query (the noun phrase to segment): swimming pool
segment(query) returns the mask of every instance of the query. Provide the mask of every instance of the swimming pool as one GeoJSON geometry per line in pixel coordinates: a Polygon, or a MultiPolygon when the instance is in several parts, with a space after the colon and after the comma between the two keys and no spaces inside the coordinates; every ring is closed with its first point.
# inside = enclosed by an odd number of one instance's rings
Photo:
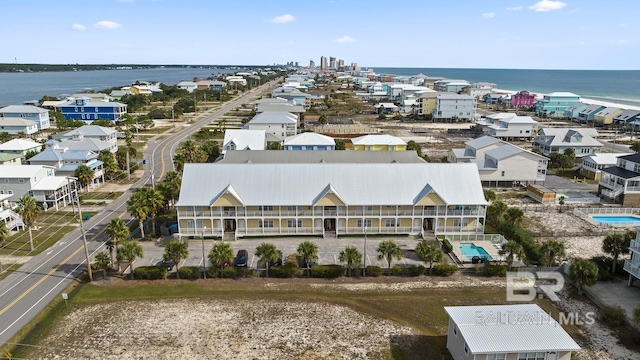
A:
{"type": "Polygon", "coordinates": [[[461,252],[470,260],[475,256],[489,260],[494,260],[483,247],[477,246],[472,243],[461,243],[460,248],[461,252]]]}
{"type": "Polygon", "coordinates": [[[640,226],[640,217],[624,215],[625,216],[592,216],[592,219],[599,222],[614,226],[640,226]]]}

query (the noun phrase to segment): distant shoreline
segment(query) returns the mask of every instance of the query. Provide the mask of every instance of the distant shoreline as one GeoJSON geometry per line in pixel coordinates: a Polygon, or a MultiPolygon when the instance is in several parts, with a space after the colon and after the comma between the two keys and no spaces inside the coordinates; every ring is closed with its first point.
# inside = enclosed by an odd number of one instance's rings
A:
{"type": "Polygon", "coordinates": [[[134,70],[157,69],[163,68],[172,69],[234,69],[261,68],[270,67],[265,65],[174,65],[128,64],[22,64],[0,63],[0,73],[30,73],[53,72],[73,72],[90,71],[113,70],[134,70]]]}
{"type": "MultiPolygon", "coordinates": [[[[598,105],[608,107],[614,107],[626,110],[636,110],[640,111],[640,106],[636,106],[624,104],[613,102],[602,101],[594,99],[580,97],[580,101],[587,104],[592,105],[598,105]]],[[[512,95],[517,93],[518,91],[507,90],[501,89],[494,89],[494,92],[499,94],[512,95]]],[[[545,96],[545,94],[539,93],[533,93],[536,98],[545,96]]]]}

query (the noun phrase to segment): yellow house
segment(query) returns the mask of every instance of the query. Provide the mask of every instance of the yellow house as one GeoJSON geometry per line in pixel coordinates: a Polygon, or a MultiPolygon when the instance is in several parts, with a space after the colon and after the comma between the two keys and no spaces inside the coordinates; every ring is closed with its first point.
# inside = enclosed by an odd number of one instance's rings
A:
{"type": "Polygon", "coordinates": [[[594,115],[594,125],[608,125],[613,123],[613,118],[623,112],[625,110],[614,107],[607,107],[594,115]]]}
{"type": "Polygon", "coordinates": [[[352,139],[352,150],[369,151],[406,151],[407,143],[396,137],[388,135],[366,135],[352,139]]]}
{"type": "Polygon", "coordinates": [[[211,164],[186,164],[177,209],[180,236],[211,236],[232,239],[248,236],[283,235],[314,235],[326,237],[338,237],[345,234],[377,234],[437,235],[442,234],[483,234],[486,203],[476,164],[408,163],[215,163],[211,164]]]}
{"type": "Polygon", "coordinates": [[[436,99],[439,92],[425,92],[420,95],[416,100],[418,114],[421,115],[433,114],[433,113],[436,108],[436,99]]]}
{"type": "Polygon", "coordinates": [[[144,85],[134,85],[129,88],[130,93],[134,95],[143,95],[147,96],[152,94],[152,92],[148,86],[144,85]]]}

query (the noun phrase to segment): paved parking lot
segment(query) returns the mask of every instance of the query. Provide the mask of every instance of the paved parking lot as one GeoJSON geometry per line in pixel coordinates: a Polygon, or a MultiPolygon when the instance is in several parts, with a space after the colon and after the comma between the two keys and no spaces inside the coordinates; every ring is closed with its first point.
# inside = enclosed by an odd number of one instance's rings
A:
{"type": "MultiPolygon", "coordinates": [[[[245,239],[229,242],[234,250],[234,253],[241,249],[247,250],[249,254],[249,267],[256,269],[263,269],[264,265],[258,263],[258,258],[254,255],[256,247],[264,242],[273,243],[283,254],[285,258],[290,254],[295,253],[299,244],[304,241],[313,241],[319,246],[319,264],[345,264],[339,262],[339,253],[347,246],[355,246],[364,253],[364,238],[354,237],[335,239],[325,239],[314,237],[302,237],[300,238],[289,238],[245,239]]],[[[405,250],[402,260],[394,260],[391,265],[411,265],[423,264],[415,253],[415,247],[419,240],[407,237],[367,237],[366,265],[375,265],[385,268],[387,267],[386,260],[378,260],[376,250],[380,241],[393,240],[405,250]]],[[[164,253],[164,244],[169,240],[163,240],[158,242],[142,242],[145,257],[136,261],[135,266],[150,265],[155,265],[162,260],[164,253]]],[[[200,239],[188,240],[189,257],[181,262],[179,266],[203,266],[203,244],[200,239]]],[[[213,245],[214,241],[204,239],[204,253],[206,258],[213,245]]]]}

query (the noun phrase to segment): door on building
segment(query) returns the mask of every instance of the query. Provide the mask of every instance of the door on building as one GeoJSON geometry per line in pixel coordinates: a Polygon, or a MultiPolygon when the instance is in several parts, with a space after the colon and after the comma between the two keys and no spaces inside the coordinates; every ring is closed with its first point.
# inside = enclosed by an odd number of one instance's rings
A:
{"type": "Polygon", "coordinates": [[[225,219],[224,222],[224,230],[225,232],[230,231],[235,231],[236,229],[236,220],[234,219],[225,219]]]}
{"type": "Polygon", "coordinates": [[[327,231],[335,231],[336,229],[336,219],[334,218],[330,218],[328,219],[324,219],[324,230],[327,231]]]}
{"type": "Polygon", "coordinates": [[[423,222],[423,230],[428,231],[433,231],[433,218],[425,218],[423,222]]]}

